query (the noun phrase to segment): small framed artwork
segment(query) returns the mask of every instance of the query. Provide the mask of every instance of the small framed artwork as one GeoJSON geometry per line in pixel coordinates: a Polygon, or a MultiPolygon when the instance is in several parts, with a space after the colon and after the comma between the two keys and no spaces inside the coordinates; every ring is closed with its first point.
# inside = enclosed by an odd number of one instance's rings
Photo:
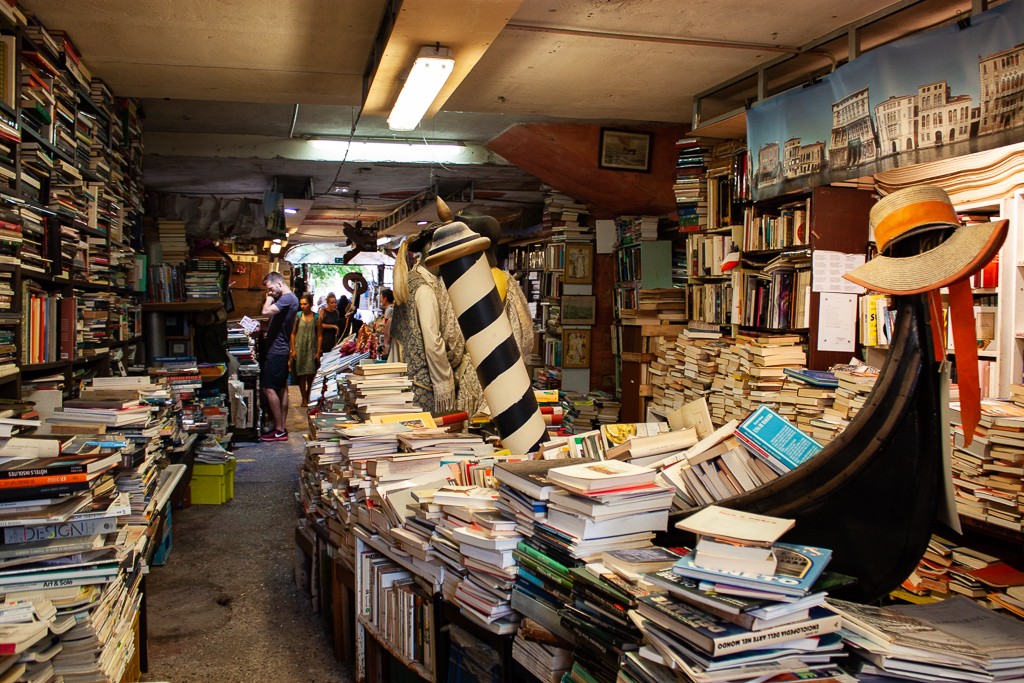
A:
{"type": "Polygon", "coordinates": [[[188,356],[192,354],[190,350],[191,344],[189,340],[175,339],[166,339],[166,355],[171,357],[188,356]]]}
{"type": "Polygon", "coordinates": [[[563,325],[592,325],[595,321],[596,296],[563,296],[561,299],[561,321],[563,325]]]}
{"type": "Polygon", "coordinates": [[[565,248],[564,259],[563,280],[564,284],[591,284],[593,280],[593,244],[582,244],[566,243],[565,248]]]}
{"type": "Polygon", "coordinates": [[[591,329],[575,329],[563,328],[563,359],[562,368],[590,368],[591,341],[591,329]]]}
{"type": "Polygon", "coordinates": [[[618,130],[602,128],[600,132],[600,138],[598,167],[602,169],[644,172],[649,172],[651,167],[651,147],[652,133],[618,130]]]}

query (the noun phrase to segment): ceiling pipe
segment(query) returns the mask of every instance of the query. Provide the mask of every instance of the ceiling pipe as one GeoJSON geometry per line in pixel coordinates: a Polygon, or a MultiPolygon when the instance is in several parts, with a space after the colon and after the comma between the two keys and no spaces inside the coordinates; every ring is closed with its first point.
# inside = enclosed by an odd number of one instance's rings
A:
{"type": "Polygon", "coordinates": [[[289,139],[294,138],[295,128],[296,130],[297,120],[300,106],[297,102],[294,106],[293,116],[289,134],[289,139]]]}
{"type": "Polygon", "coordinates": [[[801,50],[795,47],[756,43],[700,38],[687,38],[675,37],[575,29],[540,25],[508,23],[505,28],[522,31],[566,35],[570,36],[592,38],[598,38],[705,47],[728,49],[738,49],[758,51],[767,51],[791,54],[799,54],[801,50]]]}

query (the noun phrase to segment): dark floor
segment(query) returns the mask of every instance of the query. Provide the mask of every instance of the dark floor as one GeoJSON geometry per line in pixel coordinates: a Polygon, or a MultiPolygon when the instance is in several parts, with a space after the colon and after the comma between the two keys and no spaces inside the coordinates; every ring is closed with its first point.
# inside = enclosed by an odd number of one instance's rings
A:
{"type": "Polygon", "coordinates": [[[223,505],[195,505],[173,513],[173,548],[166,565],[153,568],[147,580],[149,616],[149,671],[142,680],[176,683],[347,683],[353,679],[351,671],[336,661],[319,618],[313,611],[308,596],[297,589],[294,579],[297,470],[303,458],[304,409],[297,407],[297,389],[292,387],[288,443],[240,444],[235,452],[237,463],[233,500],[223,505]]]}

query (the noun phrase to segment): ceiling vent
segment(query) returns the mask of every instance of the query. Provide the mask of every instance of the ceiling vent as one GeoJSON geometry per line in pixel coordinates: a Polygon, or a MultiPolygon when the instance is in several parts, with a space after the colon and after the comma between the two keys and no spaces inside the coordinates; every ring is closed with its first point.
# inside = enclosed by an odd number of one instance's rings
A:
{"type": "Polygon", "coordinates": [[[278,175],[273,177],[273,181],[272,190],[283,195],[284,199],[303,199],[310,200],[314,199],[313,181],[311,176],[306,176],[278,175]]]}

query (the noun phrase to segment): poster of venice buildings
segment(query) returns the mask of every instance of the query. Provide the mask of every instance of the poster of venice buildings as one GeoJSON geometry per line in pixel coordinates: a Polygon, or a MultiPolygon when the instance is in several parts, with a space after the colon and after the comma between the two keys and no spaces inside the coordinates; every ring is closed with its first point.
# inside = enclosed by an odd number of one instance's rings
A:
{"type": "Polygon", "coordinates": [[[921,152],[1024,126],[1024,43],[1000,52],[979,57],[978,65],[980,101],[976,106],[970,95],[953,93],[947,81],[941,80],[919,85],[915,94],[895,94],[871,108],[868,87],[852,92],[832,103],[832,126],[829,140],[805,143],[798,137],[789,138],[782,146],[777,142],[764,143],[758,150],[755,184],[759,189],[806,176],[829,175],[834,180],[852,176],[841,172],[867,166],[863,175],[881,169],[868,166],[891,157],[912,155],[907,162],[892,162],[884,167],[927,160],[936,156],[922,156],[921,152]]]}

